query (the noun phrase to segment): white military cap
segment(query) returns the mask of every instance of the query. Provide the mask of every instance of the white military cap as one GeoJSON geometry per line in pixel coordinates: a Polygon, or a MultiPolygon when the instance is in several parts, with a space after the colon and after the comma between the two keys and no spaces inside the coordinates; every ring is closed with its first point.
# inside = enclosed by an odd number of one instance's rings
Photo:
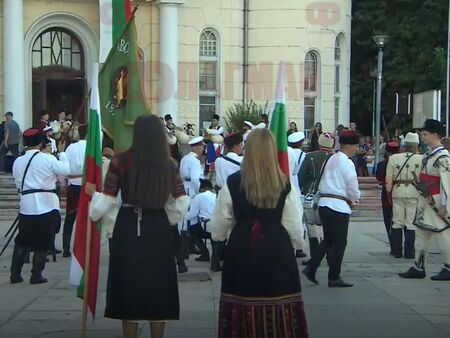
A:
{"type": "Polygon", "coordinates": [[[419,135],[416,133],[408,132],[404,140],[405,143],[414,144],[418,144],[420,143],[419,139],[419,135]]]}
{"type": "Polygon", "coordinates": [[[259,123],[259,124],[255,126],[255,129],[264,129],[266,128],[266,124],[263,122],[259,123]]]}
{"type": "Polygon", "coordinates": [[[244,124],[251,128],[253,128],[253,124],[252,123],[248,121],[244,121],[244,124]]]}
{"type": "Polygon", "coordinates": [[[305,134],[302,132],[296,132],[289,135],[288,140],[289,143],[294,144],[303,141],[305,138],[305,134]]]}
{"type": "Polygon", "coordinates": [[[203,137],[199,136],[197,137],[196,137],[189,141],[188,144],[191,146],[196,146],[205,144],[203,142],[203,137]]]}

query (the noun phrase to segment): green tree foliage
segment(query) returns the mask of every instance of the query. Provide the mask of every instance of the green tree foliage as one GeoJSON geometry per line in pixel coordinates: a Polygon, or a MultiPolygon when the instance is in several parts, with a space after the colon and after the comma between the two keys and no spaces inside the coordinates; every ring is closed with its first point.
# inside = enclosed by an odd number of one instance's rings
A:
{"type": "Polygon", "coordinates": [[[232,106],[228,108],[225,118],[226,126],[228,133],[242,131],[244,125],[244,121],[249,121],[255,125],[261,122],[261,115],[265,113],[267,108],[268,102],[263,106],[257,105],[253,100],[244,104],[240,103],[236,103],[232,106]]]}
{"type": "Polygon", "coordinates": [[[391,120],[393,113],[393,108],[388,99],[396,93],[420,92],[425,90],[438,89],[444,90],[446,85],[446,64],[448,1],[444,0],[353,0],[352,45],[352,60],[351,69],[352,73],[351,108],[352,119],[359,121],[358,125],[364,125],[368,128],[364,132],[370,132],[373,101],[373,86],[376,79],[377,57],[377,47],[372,38],[374,34],[387,33],[391,38],[385,48],[384,69],[384,102],[383,113],[387,120],[391,120]]]}

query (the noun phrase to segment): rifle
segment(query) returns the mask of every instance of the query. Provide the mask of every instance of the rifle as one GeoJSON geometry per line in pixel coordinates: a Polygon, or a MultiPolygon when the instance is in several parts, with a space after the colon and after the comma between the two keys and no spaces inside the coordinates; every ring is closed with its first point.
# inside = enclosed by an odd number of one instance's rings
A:
{"type": "Polygon", "coordinates": [[[414,180],[412,184],[415,187],[419,194],[432,209],[435,213],[446,225],[443,229],[439,229],[431,225],[426,224],[422,224],[418,225],[415,223],[416,226],[425,230],[436,233],[441,233],[446,230],[450,228],[450,220],[448,217],[444,217],[439,215],[439,210],[432,196],[429,191],[429,185],[425,182],[419,182],[419,181],[415,172],[413,172],[414,180]]]}
{"type": "Polygon", "coordinates": [[[18,214],[16,218],[10,227],[7,232],[4,236],[6,238],[14,227],[18,221],[19,220],[19,216],[18,214]]]}
{"type": "MultiPolygon", "coordinates": [[[[17,233],[18,227],[18,223],[16,226],[15,224],[14,230],[13,227],[15,222],[16,224],[16,221],[15,221],[10,229],[8,232],[8,234],[12,228],[13,230],[11,236],[10,237],[5,244],[1,252],[0,253],[0,257],[4,253],[9,244],[12,240],[14,238],[16,231],[17,233]]],[[[18,217],[17,216],[17,220],[16,218],[17,221],[18,217]]],[[[5,236],[6,238],[6,235],[5,236]]]]}

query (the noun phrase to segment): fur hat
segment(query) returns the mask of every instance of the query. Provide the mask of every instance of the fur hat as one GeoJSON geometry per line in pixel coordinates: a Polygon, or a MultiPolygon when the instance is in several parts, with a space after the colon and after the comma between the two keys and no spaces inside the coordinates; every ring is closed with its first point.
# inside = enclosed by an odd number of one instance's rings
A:
{"type": "Polygon", "coordinates": [[[325,148],[329,148],[329,149],[333,148],[335,143],[335,139],[333,135],[332,134],[328,132],[324,132],[319,136],[318,141],[319,146],[325,148]]]}
{"type": "Polygon", "coordinates": [[[423,131],[426,131],[431,133],[435,133],[439,135],[440,137],[444,137],[446,134],[445,126],[444,126],[442,122],[441,122],[437,120],[430,119],[426,120],[422,128],[423,131]]]}
{"type": "Polygon", "coordinates": [[[385,150],[387,153],[394,154],[398,153],[400,149],[400,144],[397,142],[387,142],[385,146],[385,150]]]}
{"type": "Polygon", "coordinates": [[[29,128],[23,132],[23,136],[24,146],[29,147],[33,147],[41,144],[44,140],[44,135],[43,135],[41,130],[37,128],[29,128]]]}
{"type": "Polygon", "coordinates": [[[339,138],[339,141],[341,145],[345,144],[350,145],[355,145],[359,144],[359,139],[360,135],[357,132],[349,130],[346,130],[342,132],[339,138]]]}
{"type": "Polygon", "coordinates": [[[240,132],[236,133],[233,133],[228,135],[224,138],[224,142],[227,148],[230,149],[234,146],[239,144],[243,142],[243,137],[242,133],[238,133],[240,132]]]}

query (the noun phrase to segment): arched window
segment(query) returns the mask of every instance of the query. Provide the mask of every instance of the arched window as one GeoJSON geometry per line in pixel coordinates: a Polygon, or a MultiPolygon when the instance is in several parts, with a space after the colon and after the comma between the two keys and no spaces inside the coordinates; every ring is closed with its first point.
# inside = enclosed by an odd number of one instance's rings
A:
{"type": "Polygon", "coordinates": [[[339,34],[336,38],[335,43],[334,53],[335,69],[334,74],[335,72],[334,91],[335,95],[334,100],[334,111],[335,125],[339,124],[340,105],[341,81],[341,73],[342,69],[341,64],[342,50],[343,38],[343,34],[339,34]]]}
{"type": "Polygon", "coordinates": [[[80,70],[84,70],[84,60],[83,53],[80,41],[70,32],[61,28],[52,28],[43,32],[34,42],[32,50],[32,68],[38,68],[48,66],[60,66],[80,70]]]}
{"type": "Polygon", "coordinates": [[[212,117],[218,111],[219,79],[219,35],[215,30],[208,28],[201,33],[199,43],[199,110],[200,130],[204,130],[208,127],[212,117]]]}
{"type": "Polygon", "coordinates": [[[316,114],[317,106],[317,98],[318,76],[318,53],[311,51],[306,54],[305,58],[304,67],[304,91],[305,95],[304,102],[304,128],[307,134],[314,124],[316,114]]]}

